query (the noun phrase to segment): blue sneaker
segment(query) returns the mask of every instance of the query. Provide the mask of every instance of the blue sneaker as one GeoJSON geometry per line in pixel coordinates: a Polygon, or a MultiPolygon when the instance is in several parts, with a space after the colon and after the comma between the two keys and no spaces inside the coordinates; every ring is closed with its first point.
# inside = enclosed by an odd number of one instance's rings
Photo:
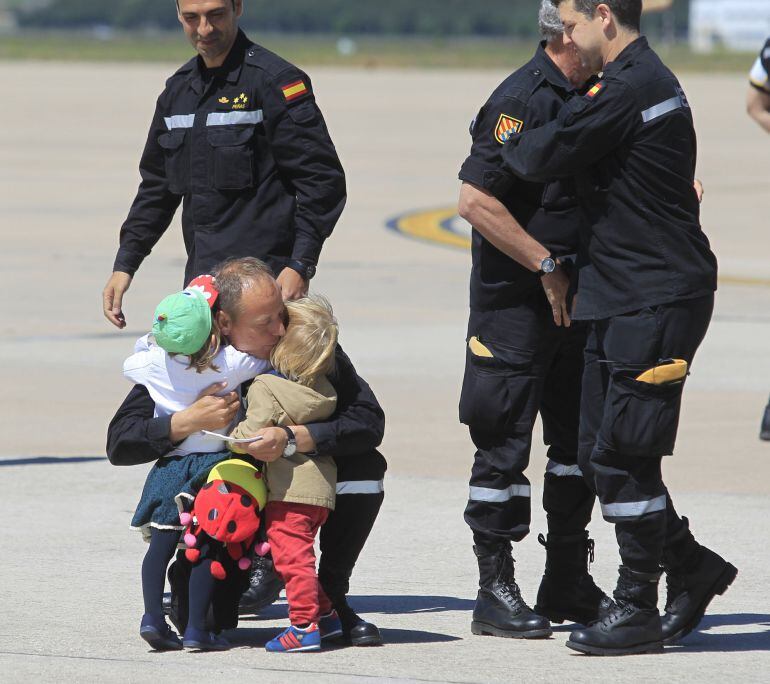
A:
{"type": "Polygon", "coordinates": [[[304,629],[292,625],[276,637],[267,643],[265,647],[268,652],[289,652],[316,651],[321,649],[321,634],[317,623],[312,623],[304,629]]]}
{"type": "Polygon", "coordinates": [[[343,635],[342,623],[335,609],[320,617],[318,625],[319,627],[321,640],[337,638],[343,635]]]}
{"type": "Polygon", "coordinates": [[[198,629],[188,626],[184,633],[183,640],[184,648],[205,651],[223,651],[231,648],[230,643],[224,638],[213,633],[198,629]]]}
{"type": "Polygon", "coordinates": [[[181,650],[183,646],[178,636],[165,621],[164,619],[159,619],[150,614],[144,614],[141,622],[140,631],[140,635],[153,649],[158,651],[181,650]]]}

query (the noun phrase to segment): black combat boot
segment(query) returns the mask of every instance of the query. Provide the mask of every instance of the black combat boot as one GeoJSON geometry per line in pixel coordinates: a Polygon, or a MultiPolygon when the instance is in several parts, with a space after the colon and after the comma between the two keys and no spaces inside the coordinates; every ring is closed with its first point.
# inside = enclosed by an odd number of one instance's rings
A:
{"type": "Polygon", "coordinates": [[[665,564],[667,587],[667,599],[662,624],[663,639],[665,644],[673,644],[694,630],[702,619],[710,602],[717,594],[722,595],[736,578],[738,569],[710,549],[699,545],[699,549],[684,566],[674,567],[665,564]]]}
{"type": "Polygon", "coordinates": [[[473,613],[471,632],[477,635],[488,635],[512,638],[545,638],[552,634],[551,626],[547,619],[533,612],[522,599],[519,588],[515,581],[513,561],[509,547],[501,546],[489,550],[474,546],[474,552],[477,557],[480,575],[479,590],[473,613]]]}
{"type": "Polygon", "coordinates": [[[592,655],[622,655],[660,652],[663,650],[661,620],[657,607],[659,573],[640,573],[621,565],[619,572],[619,579],[614,595],[616,605],[603,619],[595,623],[590,627],[572,632],[566,645],[573,650],[592,655]]]}
{"type": "Polygon", "coordinates": [[[284,587],[284,583],[275,571],[272,559],[269,555],[261,557],[255,554],[252,563],[249,579],[249,587],[241,597],[239,605],[239,614],[255,614],[276,601],[284,587]]]}
{"type": "Polygon", "coordinates": [[[538,537],[538,542],[546,548],[546,558],[545,571],[538,591],[535,612],[553,622],[561,623],[567,621],[588,625],[606,616],[614,606],[613,602],[595,583],[588,570],[594,559],[594,541],[588,538],[588,532],[574,535],[560,536],[549,534],[547,540],[541,533],[538,537]]]}

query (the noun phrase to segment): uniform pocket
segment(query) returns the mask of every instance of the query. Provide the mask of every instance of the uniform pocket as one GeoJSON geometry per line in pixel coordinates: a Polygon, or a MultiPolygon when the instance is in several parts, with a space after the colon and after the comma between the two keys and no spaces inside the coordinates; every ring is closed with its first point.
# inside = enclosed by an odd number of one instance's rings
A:
{"type": "Polygon", "coordinates": [[[658,385],[646,383],[623,376],[614,376],[610,383],[606,400],[603,421],[599,436],[610,448],[623,455],[656,457],[673,454],[678,427],[684,381],[658,385]]]}
{"type": "Polygon", "coordinates": [[[255,172],[254,168],[255,156],[252,142],[255,131],[254,127],[250,126],[246,128],[208,127],[207,137],[211,150],[211,161],[210,166],[213,185],[217,190],[241,190],[251,187],[254,183],[255,172]]]}
{"type": "Polygon", "coordinates": [[[164,153],[164,162],[166,177],[171,192],[177,194],[184,194],[189,186],[189,147],[184,144],[187,133],[186,129],[176,129],[158,136],[158,142],[164,153]]]}
{"type": "Polygon", "coordinates": [[[466,348],[466,364],[459,406],[460,422],[484,432],[498,432],[522,429],[529,429],[534,418],[534,378],[532,370],[532,353],[509,348],[504,351],[504,358],[478,356],[466,348]]]}
{"type": "Polygon", "coordinates": [[[289,107],[288,108],[288,114],[293,121],[298,124],[307,124],[315,121],[317,117],[318,109],[312,99],[307,99],[300,103],[289,107]]]}

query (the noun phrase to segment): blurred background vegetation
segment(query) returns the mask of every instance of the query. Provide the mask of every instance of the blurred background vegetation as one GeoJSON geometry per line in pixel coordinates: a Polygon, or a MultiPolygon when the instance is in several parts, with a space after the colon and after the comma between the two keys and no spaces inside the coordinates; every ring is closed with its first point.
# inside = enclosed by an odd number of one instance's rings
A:
{"type": "MultiPolygon", "coordinates": [[[[346,64],[358,66],[504,67],[521,61],[529,55],[537,35],[537,10],[541,0],[385,0],[245,0],[242,25],[253,39],[301,64],[346,64]]],[[[177,21],[174,0],[0,0],[0,59],[37,59],[119,61],[183,61],[191,54],[177,21]]],[[[746,70],[747,55],[718,51],[709,55],[693,55],[687,46],[689,0],[675,0],[670,10],[644,16],[644,31],[675,68],[701,70],[746,70]]]]}

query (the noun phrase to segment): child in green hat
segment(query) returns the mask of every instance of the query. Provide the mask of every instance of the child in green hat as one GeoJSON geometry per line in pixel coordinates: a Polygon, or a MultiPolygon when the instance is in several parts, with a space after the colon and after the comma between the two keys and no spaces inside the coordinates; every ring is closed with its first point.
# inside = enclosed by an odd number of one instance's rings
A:
{"type": "MultiPolygon", "coordinates": [[[[123,371],[126,378],[145,387],[155,403],[157,416],[169,416],[192,405],[204,390],[216,383],[222,383],[221,396],[233,391],[239,392],[242,383],[269,369],[269,364],[223,343],[211,311],[218,295],[211,276],[201,276],[190,283],[187,289],[164,298],[155,311],[152,333],[137,340],[134,354],[125,361],[123,371]]],[[[161,608],[166,570],[177,546],[182,529],[176,497],[192,500],[213,466],[231,456],[224,441],[196,432],[155,463],[148,476],[130,527],[141,531],[150,544],[142,565],[142,581],[145,613],[141,621],[140,634],[155,650],[177,650],[183,647],[182,641],[166,622],[161,608]]],[[[190,618],[188,630],[195,632],[195,649],[222,650],[229,647],[228,641],[204,630],[204,623],[214,581],[206,566],[201,564],[193,569],[190,581],[190,618]]]]}

